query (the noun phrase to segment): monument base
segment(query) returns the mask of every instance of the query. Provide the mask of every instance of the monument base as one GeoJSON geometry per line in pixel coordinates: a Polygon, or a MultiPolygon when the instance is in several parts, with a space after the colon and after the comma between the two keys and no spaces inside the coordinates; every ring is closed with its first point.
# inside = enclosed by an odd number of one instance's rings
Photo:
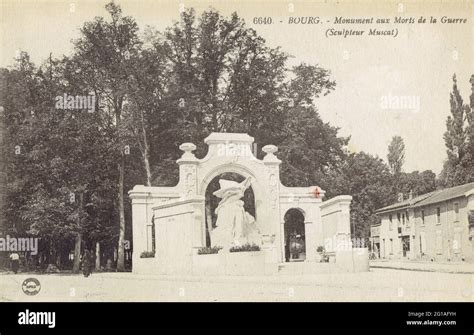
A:
{"type": "Polygon", "coordinates": [[[193,255],[193,275],[219,275],[238,276],[242,275],[249,276],[255,276],[269,274],[271,268],[277,269],[277,265],[275,263],[273,267],[269,264],[265,264],[265,254],[263,251],[243,252],[233,252],[235,253],[221,251],[217,254],[205,255],[193,255]]]}
{"type": "Polygon", "coordinates": [[[350,250],[336,251],[336,266],[339,268],[348,272],[365,272],[369,271],[369,267],[368,250],[367,248],[354,248],[350,250]]]}

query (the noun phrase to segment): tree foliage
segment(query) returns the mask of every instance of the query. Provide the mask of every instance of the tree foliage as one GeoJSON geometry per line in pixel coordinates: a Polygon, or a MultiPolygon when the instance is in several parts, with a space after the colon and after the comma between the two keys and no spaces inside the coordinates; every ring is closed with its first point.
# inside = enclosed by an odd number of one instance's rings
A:
{"type": "MultiPolygon", "coordinates": [[[[462,97],[457,86],[456,76],[454,74],[453,79],[453,90],[450,94],[450,105],[451,115],[448,116],[446,123],[447,130],[444,135],[445,144],[447,149],[447,159],[444,164],[440,179],[441,186],[450,187],[474,181],[474,90],[471,96],[470,104],[464,104],[462,97]]],[[[471,84],[474,85],[474,79],[471,77],[471,84]]]]}
{"type": "Polygon", "coordinates": [[[391,171],[393,175],[398,175],[402,172],[402,168],[405,160],[405,146],[402,137],[398,136],[394,136],[388,148],[388,153],[387,158],[389,166],[391,171]]]}

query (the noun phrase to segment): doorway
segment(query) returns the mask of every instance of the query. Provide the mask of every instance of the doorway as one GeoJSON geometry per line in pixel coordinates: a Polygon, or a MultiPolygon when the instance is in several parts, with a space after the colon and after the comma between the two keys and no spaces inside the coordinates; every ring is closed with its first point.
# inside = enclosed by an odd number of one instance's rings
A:
{"type": "Polygon", "coordinates": [[[284,228],[285,250],[285,262],[293,262],[304,261],[306,257],[305,235],[305,231],[304,216],[301,210],[294,208],[287,211],[284,217],[284,228]]]}
{"type": "Polygon", "coordinates": [[[402,245],[403,257],[407,257],[410,250],[410,237],[408,236],[403,236],[402,239],[402,245]]]}

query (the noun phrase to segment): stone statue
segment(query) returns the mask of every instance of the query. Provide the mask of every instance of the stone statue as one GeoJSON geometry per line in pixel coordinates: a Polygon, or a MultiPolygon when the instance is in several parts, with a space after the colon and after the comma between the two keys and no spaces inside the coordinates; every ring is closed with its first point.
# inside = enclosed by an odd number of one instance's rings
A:
{"type": "Polygon", "coordinates": [[[250,186],[250,176],[241,183],[223,179],[219,179],[220,189],[212,194],[222,199],[215,211],[217,218],[216,227],[211,233],[211,245],[221,247],[226,250],[233,246],[239,246],[245,244],[261,244],[261,238],[255,223],[255,218],[244,210],[244,203],[241,199],[244,195],[245,190],[250,186]]]}

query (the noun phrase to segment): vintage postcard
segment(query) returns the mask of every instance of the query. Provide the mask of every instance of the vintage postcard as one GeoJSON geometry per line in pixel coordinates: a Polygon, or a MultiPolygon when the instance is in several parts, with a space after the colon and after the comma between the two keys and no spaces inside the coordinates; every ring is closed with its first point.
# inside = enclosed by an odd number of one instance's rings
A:
{"type": "MultiPolygon", "coordinates": [[[[469,1],[317,1],[293,0],[247,1],[150,1],[0,0],[0,302],[472,302],[474,297],[474,94],[473,2],[469,1]]],[[[31,308],[17,318],[20,325],[42,322],[54,327],[54,315],[35,315],[31,308]]],[[[456,325],[456,312],[430,317],[426,314],[406,316],[447,326],[456,325]]]]}

